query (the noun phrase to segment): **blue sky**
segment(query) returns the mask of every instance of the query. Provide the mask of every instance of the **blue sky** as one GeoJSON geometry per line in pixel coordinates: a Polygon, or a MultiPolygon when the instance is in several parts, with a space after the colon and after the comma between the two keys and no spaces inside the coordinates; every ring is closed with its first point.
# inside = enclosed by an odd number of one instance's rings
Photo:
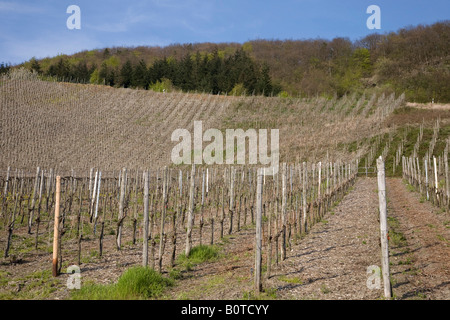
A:
{"type": "Polygon", "coordinates": [[[435,22],[450,19],[450,0],[407,1],[403,0],[294,0],[269,1],[239,0],[187,0],[183,1],[169,0],[126,1],[82,0],[24,0],[18,1],[0,0],[0,62],[15,64],[26,61],[33,57],[40,58],[114,46],[163,46],[176,43],[219,42],[240,42],[257,39],[301,39],[345,37],[355,40],[373,32],[384,33],[395,31],[403,27],[421,24],[431,24],[435,22]],[[370,15],[365,12],[369,5],[378,5],[381,10],[381,30],[369,30],[365,24],[370,15]],[[78,5],[81,11],[81,30],[69,30],[65,24],[70,15],[66,11],[69,5],[78,5]]]}

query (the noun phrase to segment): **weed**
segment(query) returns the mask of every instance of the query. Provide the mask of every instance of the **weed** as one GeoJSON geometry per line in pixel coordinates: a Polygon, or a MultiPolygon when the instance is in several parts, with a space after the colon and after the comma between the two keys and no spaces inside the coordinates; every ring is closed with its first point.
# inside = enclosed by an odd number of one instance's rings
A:
{"type": "Polygon", "coordinates": [[[402,247],[407,245],[406,239],[404,235],[400,232],[396,232],[395,230],[391,230],[389,233],[390,240],[391,240],[393,244],[399,247],[402,247]]]}
{"type": "Polygon", "coordinates": [[[256,294],[252,291],[245,291],[243,294],[243,299],[246,300],[273,300],[277,299],[276,288],[266,288],[262,293],[256,294]]]}
{"type": "Polygon", "coordinates": [[[166,278],[156,271],[150,268],[138,266],[127,269],[121,276],[116,284],[103,285],[90,283],[86,284],[80,289],[72,292],[71,298],[75,300],[119,300],[156,298],[162,294],[166,287],[173,286],[174,284],[174,279],[166,278]]]}
{"type": "Polygon", "coordinates": [[[327,294],[331,292],[331,290],[324,284],[322,284],[320,289],[323,294],[327,294]]]}
{"type": "Polygon", "coordinates": [[[414,262],[412,262],[412,258],[410,257],[409,257],[404,261],[401,261],[397,264],[400,265],[410,265],[414,262]]]}
{"type": "Polygon", "coordinates": [[[448,244],[449,240],[448,240],[443,236],[439,234],[437,236],[438,240],[445,242],[447,242],[448,244]]]}
{"type": "Polygon", "coordinates": [[[184,253],[177,257],[176,263],[182,265],[188,271],[190,271],[194,265],[209,261],[215,261],[219,256],[219,250],[217,246],[200,245],[192,248],[188,257],[184,253]]]}
{"type": "Polygon", "coordinates": [[[300,278],[296,277],[279,276],[281,277],[277,278],[281,281],[293,284],[303,284],[303,282],[300,278]]]}

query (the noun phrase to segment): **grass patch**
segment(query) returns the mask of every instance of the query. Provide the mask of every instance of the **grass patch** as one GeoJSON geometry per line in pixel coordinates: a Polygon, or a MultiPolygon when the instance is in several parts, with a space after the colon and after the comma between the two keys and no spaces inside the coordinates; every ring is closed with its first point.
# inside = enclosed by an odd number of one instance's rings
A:
{"type": "Polygon", "coordinates": [[[407,259],[403,261],[399,261],[398,265],[412,265],[413,263],[412,259],[413,258],[409,257],[407,259]]]}
{"type": "Polygon", "coordinates": [[[277,292],[276,288],[265,288],[264,291],[258,294],[255,294],[254,291],[247,291],[243,293],[243,299],[246,300],[273,300],[277,299],[277,292]]]}
{"type": "Polygon", "coordinates": [[[203,245],[199,245],[192,248],[188,257],[184,253],[178,256],[176,263],[184,267],[188,272],[195,265],[205,262],[209,261],[213,261],[219,258],[219,248],[216,246],[203,245]]]}
{"type": "Polygon", "coordinates": [[[398,228],[400,225],[398,219],[394,217],[387,217],[387,220],[389,227],[394,228],[398,228]]]}
{"type": "Polygon", "coordinates": [[[108,285],[103,285],[90,283],[83,285],[81,289],[72,292],[71,298],[75,300],[136,300],[154,298],[159,297],[167,287],[171,286],[175,283],[173,279],[166,278],[156,271],[147,267],[138,266],[127,269],[119,279],[117,283],[108,285]]]}
{"type": "Polygon", "coordinates": [[[403,233],[397,231],[396,229],[400,227],[400,224],[397,218],[393,217],[388,217],[387,220],[390,229],[388,234],[389,236],[389,241],[394,245],[398,247],[402,247],[407,246],[407,241],[403,233]]]}
{"type": "Polygon", "coordinates": [[[438,233],[437,237],[439,241],[442,241],[448,243],[449,241],[443,236],[439,234],[438,233]]]}
{"type": "Polygon", "coordinates": [[[406,239],[402,233],[400,232],[396,232],[395,230],[391,230],[389,233],[390,241],[391,239],[392,243],[398,247],[402,247],[407,245],[407,243],[406,239]]]}
{"type": "Polygon", "coordinates": [[[303,282],[300,278],[296,277],[279,276],[281,277],[277,278],[281,281],[292,284],[303,284],[303,282]]]}
{"type": "Polygon", "coordinates": [[[323,294],[327,294],[331,292],[331,290],[324,284],[323,283],[320,289],[323,294]]]}
{"type": "Polygon", "coordinates": [[[61,285],[60,280],[52,277],[51,270],[45,270],[41,271],[38,271],[31,273],[19,278],[9,278],[10,274],[7,272],[0,274],[8,276],[8,280],[1,282],[10,289],[9,292],[0,292],[0,300],[40,300],[49,298],[61,285]]]}

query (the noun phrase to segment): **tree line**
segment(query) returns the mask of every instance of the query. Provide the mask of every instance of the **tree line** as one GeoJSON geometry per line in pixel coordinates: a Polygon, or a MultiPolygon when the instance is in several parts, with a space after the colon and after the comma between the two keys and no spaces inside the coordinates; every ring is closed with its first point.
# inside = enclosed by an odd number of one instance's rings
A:
{"type": "Polygon", "coordinates": [[[57,77],[107,85],[148,88],[163,90],[172,86],[185,90],[193,90],[218,93],[236,93],[243,92],[268,95],[277,93],[306,96],[341,96],[355,92],[373,91],[394,92],[398,95],[405,93],[407,101],[424,102],[450,102],[449,71],[450,21],[446,20],[429,25],[410,26],[397,31],[383,34],[373,33],[354,41],[344,37],[338,37],[331,40],[323,39],[291,40],[255,40],[242,43],[217,43],[175,44],[164,47],[118,47],[80,52],[70,56],[61,56],[39,60],[33,59],[23,64],[27,67],[57,77]]]}
{"type": "Polygon", "coordinates": [[[8,73],[11,68],[11,65],[7,63],[2,62],[0,65],[0,75],[3,74],[4,74],[8,73]]]}
{"type": "MultiPolygon", "coordinates": [[[[76,64],[70,64],[68,59],[61,57],[55,63],[50,65],[48,70],[43,74],[68,81],[99,84],[128,88],[156,89],[160,91],[175,88],[188,92],[189,91],[206,92],[216,94],[220,93],[233,94],[277,95],[281,90],[280,86],[272,83],[269,67],[266,63],[261,64],[252,59],[242,48],[235,51],[233,55],[225,56],[218,49],[208,54],[197,52],[193,54],[186,54],[182,59],[176,59],[172,57],[155,60],[149,67],[142,58],[134,64],[129,58],[121,66],[114,57],[104,60],[98,69],[95,65],[88,66],[85,60],[80,61],[76,64]]],[[[37,59],[32,59],[30,68],[39,73],[43,73],[37,59]]]]}

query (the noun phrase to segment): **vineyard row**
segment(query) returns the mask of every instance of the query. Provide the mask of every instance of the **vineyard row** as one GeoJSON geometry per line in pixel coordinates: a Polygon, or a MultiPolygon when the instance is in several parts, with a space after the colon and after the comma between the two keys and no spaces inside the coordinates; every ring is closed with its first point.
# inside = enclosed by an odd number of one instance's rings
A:
{"type": "MultiPolygon", "coordinates": [[[[143,264],[149,263],[160,271],[174,267],[176,256],[184,252],[188,256],[193,245],[212,245],[227,236],[246,228],[253,228],[255,224],[257,168],[230,166],[205,168],[193,166],[189,168],[179,169],[165,167],[154,172],[122,169],[116,176],[105,177],[100,170],[91,169],[85,177],[70,175],[60,177],[61,184],[59,226],[59,269],[62,265],[64,251],[66,259],[81,266],[83,243],[97,242],[99,255],[103,256],[105,239],[114,236],[115,250],[124,250],[123,236],[129,237],[133,246],[143,244],[143,264]],[[146,247],[150,243],[150,257],[146,258],[146,247]]],[[[285,260],[287,248],[304,235],[312,225],[318,222],[345,193],[355,180],[358,166],[358,159],[347,163],[338,162],[282,164],[280,172],[274,176],[263,176],[262,197],[263,208],[262,216],[263,245],[266,249],[267,265],[267,275],[270,275],[270,266],[280,258],[285,260]]],[[[35,176],[25,176],[22,171],[16,170],[2,178],[1,217],[5,234],[3,254],[5,258],[14,253],[19,244],[14,245],[14,233],[21,234],[23,241],[34,242],[29,252],[50,251],[54,221],[56,173],[52,169],[48,170],[37,168],[35,176]]]]}

